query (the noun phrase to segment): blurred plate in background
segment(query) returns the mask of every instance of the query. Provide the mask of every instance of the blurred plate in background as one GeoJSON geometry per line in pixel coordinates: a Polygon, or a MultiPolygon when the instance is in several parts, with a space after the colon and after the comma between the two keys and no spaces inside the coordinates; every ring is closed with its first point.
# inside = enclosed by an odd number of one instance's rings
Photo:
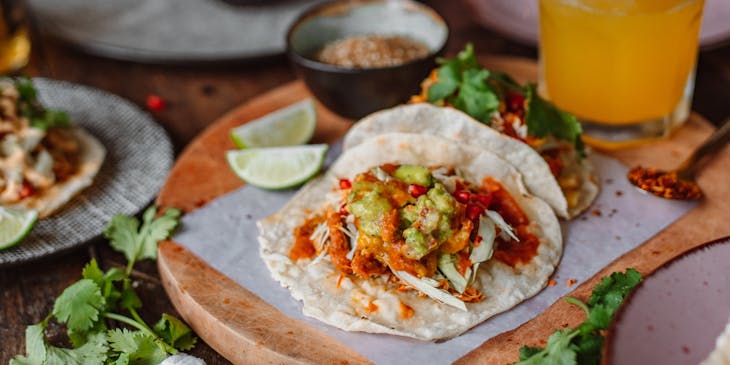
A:
{"type": "MultiPolygon", "coordinates": [[[[474,19],[484,27],[493,29],[518,41],[534,46],[538,45],[539,19],[538,0],[464,0],[471,7],[474,19]]],[[[730,0],[705,0],[705,7],[700,38],[700,44],[703,49],[711,48],[719,46],[730,40],[730,0]]]]}
{"type": "Polygon", "coordinates": [[[283,53],[285,46],[284,35],[291,21],[306,8],[315,4],[320,0],[255,1],[251,0],[140,0],[91,1],[85,0],[28,0],[29,4],[36,21],[44,32],[68,41],[91,53],[117,59],[157,63],[204,62],[263,58],[283,53]]]}
{"type": "Polygon", "coordinates": [[[628,365],[658,364],[667,365],[699,364],[715,347],[715,343],[728,322],[730,315],[730,238],[724,238],[693,250],[671,261],[646,278],[620,309],[615,322],[609,332],[605,364],[628,365]]]}

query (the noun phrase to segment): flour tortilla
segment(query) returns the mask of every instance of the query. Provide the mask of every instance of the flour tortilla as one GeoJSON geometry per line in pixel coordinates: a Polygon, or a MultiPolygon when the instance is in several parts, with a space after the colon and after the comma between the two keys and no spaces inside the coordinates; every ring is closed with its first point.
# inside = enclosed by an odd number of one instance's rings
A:
{"type": "Polygon", "coordinates": [[[544,287],[559,261],[562,253],[562,238],[558,221],[550,206],[540,199],[529,194],[523,185],[520,174],[509,164],[491,152],[471,146],[455,144],[450,140],[423,134],[404,134],[394,133],[376,136],[346,151],[325,174],[307,184],[276,214],[258,222],[261,256],[275,279],[290,290],[294,298],[302,300],[304,314],[345,330],[392,334],[426,340],[433,340],[453,337],[536,294],[544,287]],[[458,168],[468,181],[479,182],[484,178],[490,176],[501,182],[528,216],[531,222],[530,231],[540,239],[538,253],[529,263],[512,268],[494,259],[481,264],[476,285],[487,299],[478,303],[467,303],[467,312],[419,295],[414,291],[400,292],[382,278],[366,280],[346,276],[337,288],[338,272],[328,258],[292,262],[287,255],[294,242],[293,231],[308,217],[323,210],[325,197],[336,189],[340,178],[352,179],[355,175],[386,163],[453,166],[458,168]],[[413,317],[406,319],[401,316],[399,301],[414,309],[413,317]],[[379,308],[371,314],[366,309],[371,302],[379,308]]]}
{"type": "Polygon", "coordinates": [[[24,199],[18,203],[13,204],[13,206],[28,209],[33,209],[38,211],[41,218],[48,217],[69,201],[78,193],[85,188],[91,185],[103,162],[106,154],[106,150],[100,142],[89,133],[80,128],[73,128],[70,134],[77,140],[80,145],[80,152],[77,171],[70,177],[64,181],[41,191],[40,194],[24,199]]]}
{"type": "Polygon", "coordinates": [[[560,217],[569,218],[575,217],[591,205],[599,190],[593,168],[587,160],[583,160],[580,165],[574,167],[583,182],[576,207],[570,208],[562,191],[544,159],[530,146],[484,125],[461,111],[448,107],[440,107],[425,103],[418,103],[395,107],[374,113],[364,118],[354,125],[345,137],[344,144],[346,149],[357,145],[369,138],[382,133],[399,132],[421,133],[438,136],[469,144],[493,152],[514,166],[524,177],[524,182],[530,192],[548,203],[560,217]]]}

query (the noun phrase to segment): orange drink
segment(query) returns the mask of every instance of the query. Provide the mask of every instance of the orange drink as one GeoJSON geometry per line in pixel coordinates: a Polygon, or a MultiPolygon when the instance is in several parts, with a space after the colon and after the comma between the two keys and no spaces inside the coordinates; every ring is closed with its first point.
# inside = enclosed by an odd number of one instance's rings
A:
{"type": "Polygon", "coordinates": [[[582,120],[588,137],[593,136],[605,141],[619,142],[663,135],[688,117],[698,45],[698,37],[704,0],[540,0],[540,92],[561,108],[573,113],[582,120]],[[593,135],[590,130],[594,123],[598,129],[604,135],[593,135]]]}
{"type": "Polygon", "coordinates": [[[30,52],[30,40],[27,27],[23,5],[20,0],[2,0],[0,3],[0,75],[3,75],[14,72],[25,66],[28,61],[30,52]]]}

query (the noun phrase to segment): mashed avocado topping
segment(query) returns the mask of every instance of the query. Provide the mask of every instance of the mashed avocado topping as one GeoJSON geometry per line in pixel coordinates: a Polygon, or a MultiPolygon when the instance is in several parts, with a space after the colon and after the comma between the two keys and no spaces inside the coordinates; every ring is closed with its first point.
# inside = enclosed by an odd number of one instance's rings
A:
{"type": "Polygon", "coordinates": [[[492,259],[495,248],[521,244],[529,234],[525,228],[529,222],[505,190],[493,179],[481,186],[475,186],[466,181],[453,168],[386,164],[357,175],[350,181],[344,178],[339,185],[342,198],[323,213],[308,220],[295,231],[296,244],[289,255],[294,261],[315,256],[314,263],[328,255],[330,260],[343,275],[353,275],[364,279],[391,273],[397,282],[442,302],[465,310],[464,302],[482,301],[484,297],[475,287],[479,264],[492,259]],[[302,245],[312,245],[304,250],[302,245]]]}

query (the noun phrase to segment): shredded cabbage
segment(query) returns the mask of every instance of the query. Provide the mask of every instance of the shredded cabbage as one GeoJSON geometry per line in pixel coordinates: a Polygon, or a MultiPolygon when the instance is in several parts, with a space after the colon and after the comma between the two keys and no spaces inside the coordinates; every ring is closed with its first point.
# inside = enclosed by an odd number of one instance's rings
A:
{"type": "Polygon", "coordinates": [[[504,232],[510,237],[514,240],[519,242],[519,238],[515,235],[511,226],[504,220],[500,214],[495,211],[487,210],[486,213],[489,218],[504,232]]]}
{"type": "Polygon", "coordinates": [[[441,272],[449,281],[452,285],[459,293],[463,293],[467,286],[467,279],[468,275],[465,277],[460,274],[455,266],[454,259],[453,255],[449,254],[442,254],[439,258],[438,267],[441,272]]]}
{"type": "Polygon", "coordinates": [[[493,251],[494,241],[496,237],[496,231],[494,222],[491,219],[484,216],[480,216],[480,219],[478,232],[478,236],[481,237],[481,241],[477,246],[473,246],[470,256],[470,261],[473,263],[478,263],[486,261],[492,257],[493,251]]]}
{"type": "Polygon", "coordinates": [[[416,289],[430,297],[443,303],[457,308],[466,312],[467,310],[465,303],[446,291],[432,286],[423,280],[416,277],[405,271],[398,271],[392,270],[395,276],[404,282],[412,286],[416,289]]]}

